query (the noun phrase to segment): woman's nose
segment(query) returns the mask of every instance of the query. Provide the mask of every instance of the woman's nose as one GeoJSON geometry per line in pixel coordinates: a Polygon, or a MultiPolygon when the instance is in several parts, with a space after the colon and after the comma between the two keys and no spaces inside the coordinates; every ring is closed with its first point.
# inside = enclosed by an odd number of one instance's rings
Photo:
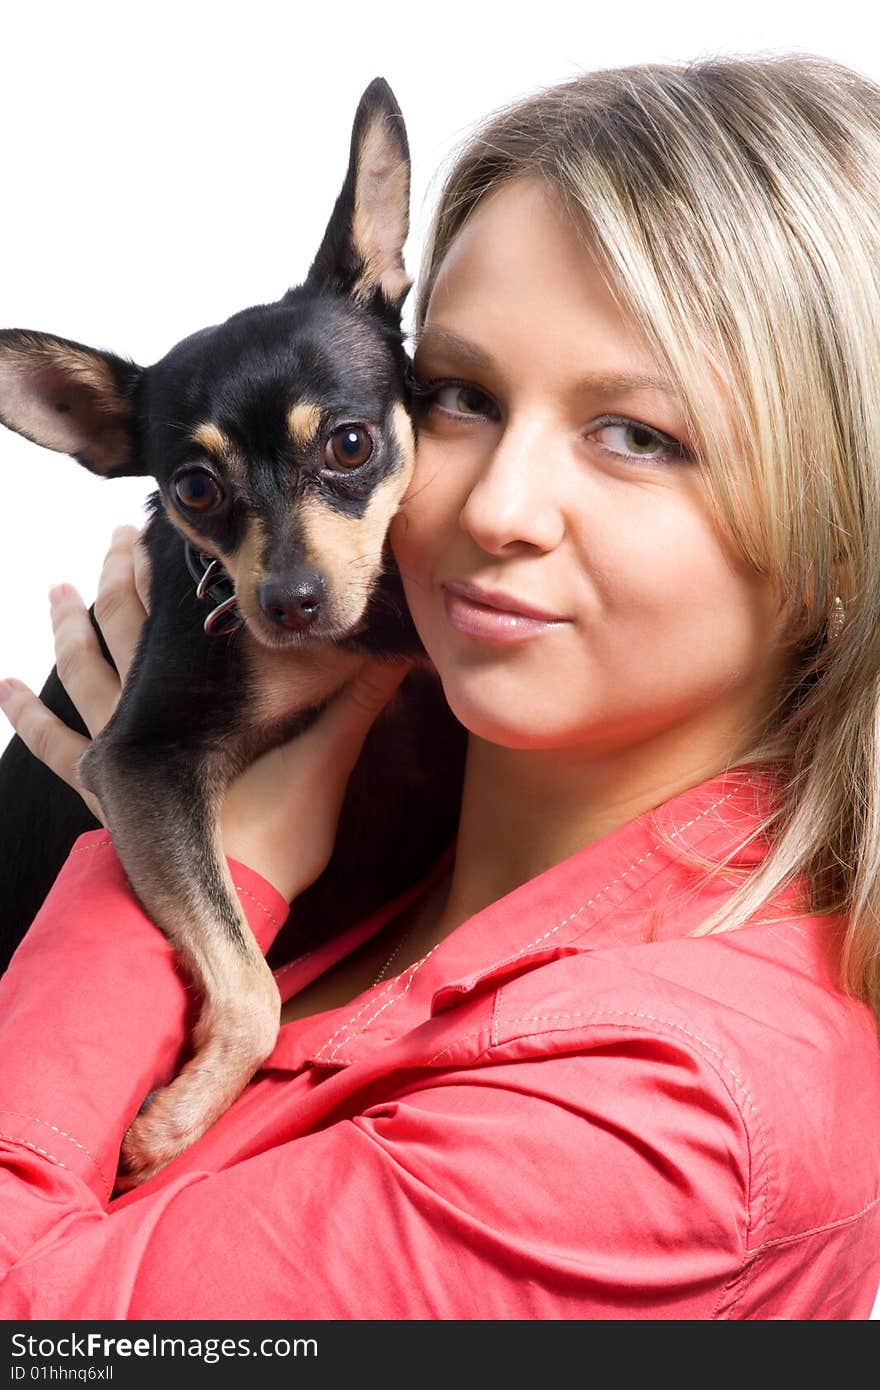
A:
{"type": "Polygon", "coordinates": [[[547,428],[537,421],[510,422],[485,460],[460,512],[460,525],[486,552],[499,554],[514,545],[525,543],[542,550],[550,550],[559,543],[564,532],[563,510],[557,493],[564,468],[554,469],[553,452],[561,447],[559,440],[553,443],[547,428]]]}

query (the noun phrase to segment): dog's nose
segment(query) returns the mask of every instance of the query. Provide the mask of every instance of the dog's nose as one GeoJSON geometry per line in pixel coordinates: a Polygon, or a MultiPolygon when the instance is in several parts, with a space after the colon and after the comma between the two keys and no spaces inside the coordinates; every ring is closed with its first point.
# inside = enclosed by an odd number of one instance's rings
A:
{"type": "Polygon", "coordinates": [[[315,620],[326,597],[326,587],[324,578],[320,571],[310,568],[304,568],[281,580],[265,580],[258,587],[258,598],[263,612],[272,624],[288,629],[304,630],[315,620]]]}

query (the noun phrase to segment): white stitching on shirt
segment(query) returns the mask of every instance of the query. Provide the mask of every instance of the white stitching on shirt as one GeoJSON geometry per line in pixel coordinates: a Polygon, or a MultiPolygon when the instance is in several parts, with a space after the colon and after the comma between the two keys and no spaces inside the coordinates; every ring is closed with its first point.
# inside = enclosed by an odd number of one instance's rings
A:
{"type": "MultiPolygon", "coordinates": [[[[430,951],[410,968],[410,978],[401,993],[386,1001],[362,1026],[360,1032],[365,1032],[373,1021],[386,1009],[409,991],[412,986],[415,975],[420,967],[434,951],[438,949],[439,942],[430,951]]],[[[345,1040],[340,1040],[332,1054],[330,1061],[343,1044],[345,1040]]]]}
{"type": "Polygon", "coordinates": [[[277,981],[286,971],[291,969],[295,966],[299,966],[317,951],[318,946],[311,948],[280,967],[273,972],[277,981]]]}
{"type": "Polygon", "coordinates": [[[0,1115],[5,1114],[23,1118],[35,1124],[44,1126],[54,1133],[67,1140],[92,1161],[99,1177],[106,1186],[107,1181],[94,1154],[82,1144],[65,1131],[49,1122],[26,1113],[4,1108],[0,1110],[0,1115]]]}
{"type": "MultiPolygon", "coordinates": [[[[238,884],[234,884],[236,891],[242,893],[256,903],[275,926],[280,929],[281,924],[276,918],[255,895],[238,884]]],[[[84,852],[103,847],[112,846],[112,839],[108,837],[86,845],[76,846],[71,849],[70,854],[84,852]]]]}
{"type": "MultiPolygon", "coordinates": [[[[499,963],[499,968],[514,962],[540,944],[593,904],[614,885],[622,880],[636,867],[645,861],[665,844],[662,840],[649,851],[634,862],[593,897],[560,922],[516,953],[499,963]]],[[[748,777],[739,783],[730,791],[692,818],[692,820],[670,832],[670,839],[680,834],[754,781],[754,777],[748,777]]],[[[362,1035],[378,1014],[404,996],[411,989],[414,974],[435,950],[436,946],[409,969],[413,972],[404,988],[399,993],[386,1000],[382,1007],[356,1031],[362,1035]]],[[[340,1033],[353,1029],[358,1019],[374,1000],[363,1005],[331,1035],[314,1055],[316,1061],[322,1061],[322,1055],[340,1033]]],[[[344,1044],[341,1040],[332,1051],[330,1063],[344,1044]]],[[[399,981],[400,976],[389,981],[389,988],[399,981]]]]}
{"type": "Polygon", "coordinates": [[[491,1045],[497,1045],[499,1038],[499,1030],[501,1018],[501,1000],[506,986],[502,985],[496,990],[493,1004],[492,1013],[490,1020],[490,1041],[491,1045]]]}
{"type": "MultiPolygon", "coordinates": [[[[504,966],[516,960],[533,949],[586,909],[591,906],[613,886],[624,879],[633,869],[647,860],[659,849],[665,846],[662,840],[608,884],[593,897],[552,928],[503,962],[504,966]]],[[[751,785],[754,779],[750,777],[739,784],[732,790],[694,817],[684,825],[671,831],[670,838],[678,836],[712,811],[716,809],[747,785],[751,785]]]]}
{"type": "Polygon", "coordinates": [[[754,1248],[754,1254],[758,1254],[770,1247],[775,1247],[846,1225],[863,1217],[880,1204],[880,1196],[870,1202],[859,1211],[844,1217],[787,1235],[777,1237],[763,1241],[760,1246],[754,1248]]]}
{"type": "MultiPolygon", "coordinates": [[[[292,960],[281,966],[273,972],[276,978],[277,979],[287,971],[291,969],[295,966],[299,966],[317,951],[328,943],[324,942],[316,946],[308,949],[308,950],[297,956],[292,960]]],[[[401,912],[407,909],[405,907],[411,906],[411,900],[398,910],[401,912]]],[[[373,940],[373,936],[365,938],[363,942],[359,943],[361,945],[373,940]]],[[[411,890],[405,889],[401,891],[400,897],[402,896],[411,890]]],[[[332,1039],[331,1037],[325,1044],[322,1044],[322,1051],[332,1039]]],[[[396,977],[392,977],[388,984],[391,985],[396,977]]],[[[382,924],[383,928],[388,924],[386,922],[382,924]]],[[[433,870],[432,869],[426,877],[429,877],[433,870]]],[[[338,962],[334,962],[336,965],[338,962]]]]}
{"type": "MultiPolygon", "coordinates": [[[[505,1026],[516,1023],[552,1022],[581,1018],[588,1022],[610,1017],[623,1017],[637,1019],[664,1026],[683,1033],[717,1058],[720,1065],[733,1078],[746,1100],[758,1131],[764,1165],[763,1203],[764,1211],[763,1225],[767,1233],[770,1229],[770,1176],[771,1172],[765,1130],[759,1113],[745,1084],[717,1048],[679,1023],[637,1011],[623,1010],[584,1009],[570,1012],[545,1015],[526,1015],[503,1019],[505,1026]]],[[[425,1065],[431,1065],[468,1038],[479,1036],[482,1029],[457,1039],[428,1059],[425,1065]]],[[[617,1027],[635,1027],[633,1024],[611,1024],[617,1027]]],[[[750,1128],[745,1126],[747,1137],[750,1128]]],[[[751,1209],[751,1190],[749,1205],[751,1209]]]]}
{"type": "MultiPolygon", "coordinates": [[[[847,1225],[859,1220],[880,1204],[880,1198],[876,1198],[857,1212],[824,1224],[765,1241],[750,1251],[752,1258],[737,1277],[741,1282],[741,1287],[734,1301],[727,1310],[726,1318],[730,1318],[746,1293],[750,1280],[757,1269],[761,1255],[769,1248],[786,1244],[847,1225]]],[[[730,1283],[720,1297],[712,1317],[716,1316],[730,1283]]]]}
{"type": "Polygon", "coordinates": [[[282,924],[276,918],[255,895],[239,885],[234,883],[236,891],[250,898],[263,912],[266,915],[276,928],[280,929],[282,924]]]}
{"type": "Polygon", "coordinates": [[[397,982],[397,977],[393,977],[387,983],[379,995],[372,998],[363,1003],[350,1020],[343,1022],[325,1042],[315,1054],[316,1058],[320,1057],[320,1053],[326,1050],[337,1036],[347,1028],[355,1023],[360,1016],[375,1004],[377,1000],[385,997],[397,982]]]}
{"type": "MultiPolygon", "coordinates": [[[[452,1042],[427,1059],[423,1065],[429,1066],[447,1053],[452,1051],[461,1044],[475,1038],[482,1036],[485,1028],[479,1028],[458,1037],[452,1042]]],[[[490,1038],[489,1049],[494,1046],[500,1045],[497,1040],[490,1038]]]]}
{"type": "Polygon", "coordinates": [[[20,1138],[0,1132],[0,1140],[4,1140],[29,1149],[49,1159],[61,1167],[67,1169],[68,1165],[46,1150],[41,1148],[35,1144],[20,1138]]]}
{"type": "MultiPolygon", "coordinates": [[[[365,1021],[358,1032],[363,1034],[375,1019],[388,1007],[406,994],[412,986],[416,972],[432,953],[442,944],[438,942],[427,954],[408,968],[409,979],[400,993],[389,998],[365,1021]]],[[[403,978],[403,973],[388,982],[387,990],[364,1003],[351,1019],[343,1023],[327,1040],[315,1054],[315,1059],[321,1061],[321,1053],[324,1053],[338,1034],[353,1026],[362,1013],[371,1007],[403,978]]],[[[340,1039],[325,1064],[332,1064],[337,1052],[349,1039],[340,1039]]]]}

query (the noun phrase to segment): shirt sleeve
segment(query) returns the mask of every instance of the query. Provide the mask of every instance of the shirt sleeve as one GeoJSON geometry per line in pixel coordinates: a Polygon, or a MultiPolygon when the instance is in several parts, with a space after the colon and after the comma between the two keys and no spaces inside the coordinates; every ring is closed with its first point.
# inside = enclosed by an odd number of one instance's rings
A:
{"type": "MultiPolygon", "coordinates": [[[[521,1038],[486,1053],[466,1067],[420,1072],[362,1100],[357,1112],[217,1172],[185,1171],[154,1192],[107,1210],[121,1141],[145,1094],[174,1073],[188,1024],[186,991],[167,943],[136,904],[105,832],[82,836],[6,977],[0,997],[0,1314],[19,1319],[244,1318],[601,1318],[708,1317],[743,1257],[746,1153],[739,1114],[713,1073],[686,1050],[638,1031],[590,1041],[584,1034],[540,1056],[521,1038]]],[[[233,863],[235,885],[264,950],[288,908],[257,875],[233,863]]]]}
{"type": "MultiPolygon", "coordinates": [[[[100,829],[80,836],[0,983],[0,1279],[19,1258],[54,1231],[96,1218],[106,1207],[115,1179],[122,1139],[148,1092],[167,1083],[179,1069],[195,1018],[193,992],[178,969],[175,953],[133,896],[108,833],[100,829]]],[[[290,911],[287,902],[257,874],[233,860],[227,860],[242,906],[262,950],[266,950],[290,911]]],[[[5,1284],[0,1284],[0,1311],[5,1301],[5,1284]]]]}

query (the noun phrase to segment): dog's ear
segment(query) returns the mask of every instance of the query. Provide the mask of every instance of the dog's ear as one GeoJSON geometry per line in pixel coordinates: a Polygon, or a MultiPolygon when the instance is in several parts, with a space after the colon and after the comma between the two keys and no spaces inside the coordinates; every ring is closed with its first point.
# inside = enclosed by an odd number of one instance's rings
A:
{"type": "Polygon", "coordinates": [[[393,93],[384,78],[375,78],[362,95],[354,118],[348,171],[321,244],[304,285],[351,295],[357,302],[367,305],[379,293],[390,307],[398,311],[411,285],[403,260],[403,248],[409,228],[410,164],[409,149],[403,118],[393,93]]]}
{"type": "Polygon", "coordinates": [[[0,423],[43,447],[72,455],[81,465],[102,476],[113,477],[144,473],[135,460],[132,406],[132,395],[144,370],[131,361],[53,335],[21,329],[0,330],[0,423]]]}

